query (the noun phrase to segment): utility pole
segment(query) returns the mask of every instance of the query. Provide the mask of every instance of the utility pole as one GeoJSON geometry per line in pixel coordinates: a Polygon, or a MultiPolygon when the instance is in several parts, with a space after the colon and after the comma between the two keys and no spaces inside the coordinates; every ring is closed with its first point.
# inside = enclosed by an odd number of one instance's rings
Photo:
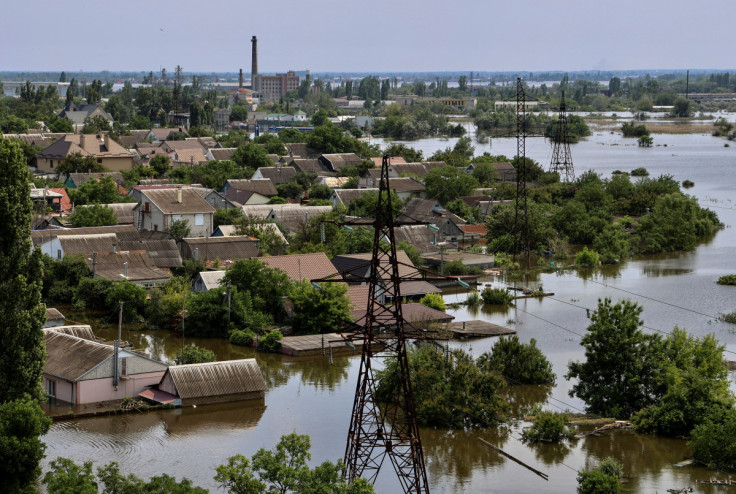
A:
{"type": "Polygon", "coordinates": [[[227,298],[228,318],[228,324],[230,323],[231,311],[231,281],[228,281],[227,288],[227,298]]]}
{"type": "Polygon", "coordinates": [[[517,180],[514,222],[514,244],[513,259],[515,260],[522,243],[522,228],[524,232],[525,238],[523,242],[527,252],[527,261],[529,264],[530,258],[530,248],[527,195],[526,184],[527,179],[526,172],[527,168],[525,152],[525,148],[526,130],[525,125],[526,97],[522,79],[517,77],[516,110],[517,136],[517,158],[518,162],[517,171],[517,180]],[[519,215],[521,206],[520,202],[523,203],[524,226],[522,227],[519,215]]]}
{"type": "Polygon", "coordinates": [[[122,330],[123,310],[124,302],[120,300],[119,307],[119,315],[118,334],[118,338],[117,338],[119,342],[122,341],[121,332],[122,334],[122,330]]]}
{"type": "Polygon", "coordinates": [[[568,123],[565,101],[565,92],[562,91],[557,127],[556,132],[553,138],[554,140],[553,154],[550,166],[549,171],[559,173],[562,181],[570,183],[574,181],[575,177],[573,163],[569,144],[568,123]]]}

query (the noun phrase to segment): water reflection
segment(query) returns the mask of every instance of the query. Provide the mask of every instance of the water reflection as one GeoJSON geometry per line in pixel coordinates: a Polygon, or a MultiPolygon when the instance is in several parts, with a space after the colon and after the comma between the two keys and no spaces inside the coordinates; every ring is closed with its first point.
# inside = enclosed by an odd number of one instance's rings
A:
{"type": "Polygon", "coordinates": [[[504,427],[496,429],[472,430],[462,430],[424,429],[420,430],[425,456],[428,460],[428,469],[431,477],[451,476],[454,480],[461,482],[470,478],[475,470],[481,468],[485,469],[503,463],[504,458],[498,453],[478,440],[479,436],[498,447],[502,449],[509,437],[509,430],[504,427]]]}
{"type": "Polygon", "coordinates": [[[350,367],[350,356],[333,357],[331,365],[328,356],[296,358],[273,354],[258,354],[257,359],[262,373],[269,389],[271,389],[285,385],[292,376],[299,375],[301,383],[312,386],[320,390],[327,390],[332,391],[340,384],[347,380],[350,367]]]}
{"type": "Polygon", "coordinates": [[[536,459],[548,466],[563,463],[568,455],[570,455],[573,451],[566,441],[561,441],[554,443],[535,443],[527,445],[533,450],[536,459]]]}
{"type": "Polygon", "coordinates": [[[503,392],[504,395],[511,408],[511,415],[514,417],[522,417],[528,414],[532,407],[537,404],[542,404],[546,403],[551,394],[553,387],[552,385],[512,385],[506,387],[503,392]]]}

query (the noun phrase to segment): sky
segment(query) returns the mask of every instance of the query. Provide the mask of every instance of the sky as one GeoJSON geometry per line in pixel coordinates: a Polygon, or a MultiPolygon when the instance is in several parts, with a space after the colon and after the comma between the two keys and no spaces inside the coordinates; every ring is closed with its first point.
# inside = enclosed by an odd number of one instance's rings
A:
{"type": "Polygon", "coordinates": [[[444,0],[282,0],[276,1],[172,0],[37,0],[9,2],[3,5],[0,35],[0,71],[98,71],[157,71],[165,67],[170,73],[178,63],[187,72],[251,72],[251,36],[258,36],[260,73],[310,69],[314,72],[547,71],[661,69],[736,69],[731,32],[736,14],[736,0],[710,0],[584,0],[444,0]]]}

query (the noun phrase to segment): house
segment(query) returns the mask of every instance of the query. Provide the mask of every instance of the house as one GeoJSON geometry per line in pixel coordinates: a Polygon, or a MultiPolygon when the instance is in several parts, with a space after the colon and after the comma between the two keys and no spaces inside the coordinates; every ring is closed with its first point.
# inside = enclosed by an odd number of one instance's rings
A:
{"type": "MultiPolygon", "coordinates": [[[[447,323],[455,317],[438,310],[427,307],[419,303],[404,303],[402,306],[402,314],[404,321],[416,326],[421,327],[434,323],[447,323]]],[[[350,316],[357,326],[366,326],[366,319],[367,307],[369,299],[369,285],[354,285],[349,287],[346,296],[349,297],[352,308],[350,316]]],[[[384,326],[391,326],[395,324],[395,320],[390,311],[383,309],[380,305],[376,305],[374,312],[377,322],[384,326]]]]}
{"type": "Polygon", "coordinates": [[[253,179],[249,180],[245,179],[228,179],[222,189],[222,193],[227,193],[230,188],[245,190],[249,190],[270,198],[279,194],[278,193],[273,182],[269,179],[253,179]]]}
{"type": "Polygon", "coordinates": [[[195,139],[186,139],[184,140],[166,140],[162,142],[161,147],[164,152],[169,153],[173,153],[186,150],[199,150],[203,155],[206,149],[199,140],[195,139]]]}
{"type": "Polygon", "coordinates": [[[64,196],[63,194],[53,191],[48,187],[37,189],[34,184],[30,184],[30,198],[34,205],[34,210],[45,213],[48,207],[49,208],[54,211],[60,211],[62,207],[62,200],[64,196]]]}
{"type": "Polygon", "coordinates": [[[278,223],[288,232],[295,233],[304,227],[311,218],[332,212],[332,206],[302,206],[295,204],[273,204],[270,212],[266,218],[267,221],[272,221],[278,223]]]}
{"type": "Polygon", "coordinates": [[[229,188],[225,193],[226,200],[232,204],[236,204],[239,207],[243,205],[267,205],[271,198],[251,190],[246,190],[233,188],[229,188]]]}
{"type": "Polygon", "coordinates": [[[329,260],[324,252],[317,253],[297,254],[262,257],[258,259],[268,265],[269,268],[277,268],[285,271],[291,280],[297,282],[304,280],[322,279],[336,274],[335,266],[329,260]]]}
{"type": "Polygon", "coordinates": [[[334,189],[328,200],[332,203],[334,207],[341,205],[348,207],[351,202],[368,194],[373,193],[377,194],[379,190],[378,188],[364,188],[362,189],[334,189]]]}
{"type": "Polygon", "coordinates": [[[246,259],[258,256],[258,239],[245,235],[241,236],[216,237],[200,238],[184,238],[181,242],[181,247],[182,257],[185,259],[209,260],[232,261],[240,259],[246,259]]]}
{"type": "Polygon", "coordinates": [[[430,199],[412,198],[404,207],[401,214],[397,220],[406,222],[417,221],[431,224],[439,229],[438,234],[440,237],[440,241],[448,241],[455,242],[461,239],[463,234],[458,225],[463,225],[467,223],[464,220],[456,215],[444,209],[437,201],[430,199]]]}
{"type": "Polygon", "coordinates": [[[232,160],[232,156],[237,148],[211,148],[206,150],[205,156],[209,162],[214,160],[221,161],[232,160]]]}
{"type": "Polygon", "coordinates": [[[496,170],[498,174],[501,181],[506,182],[516,182],[516,170],[511,163],[507,162],[501,162],[497,163],[491,163],[496,170]]]}
{"type": "MultiPolygon", "coordinates": [[[[403,157],[399,156],[397,157],[389,157],[389,164],[405,164],[407,163],[403,157]]],[[[370,159],[374,164],[376,168],[380,170],[382,166],[383,161],[383,157],[372,157],[368,159],[370,159]]]]}
{"type": "Polygon", "coordinates": [[[308,147],[306,143],[286,143],[285,145],[287,152],[288,156],[293,159],[315,159],[321,154],[317,151],[308,147]]]}
{"type": "Polygon", "coordinates": [[[159,383],[164,375],[167,366],[142,354],[126,349],[120,349],[116,352],[113,346],[55,331],[51,329],[45,329],[44,336],[47,355],[43,370],[43,386],[50,398],[76,405],[121,400],[127,397],[135,397],[149,386],[159,383]]]}
{"type": "MultiPolygon", "coordinates": [[[[414,196],[422,196],[426,195],[426,188],[422,182],[411,177],[393,178],[389,177],[389,188],[394,191],[403,202],[414,196]]],[[[360,179],[358,185],[358,189],[377,189],[380,185],[380,178],[368,177],[360,179]]]]}
{"type": "Polygon", "coordinates": [[[186,129],[179,127],[175,127],[171,128],[154,128],[149,131],[144,140],[149,141],[153,143],[162,142],[168,139],[169,135],[173,132],[174,133],[186,133],[186,129]]]}
{"type": "Polygon", "coordinates": [[[142,397],[158,401],[164,399],[175,405],[187,406],[247,400],[256,400],[263,399],[267,388],[265,380],[255,359],[235,360],[170,366],[166,371],[155,390],[151,389],[141,393],[142,397]],[[160,399],[155,399],[157,391],[160,399]]]}
{"type": "Polygon", "coordinates": [[[296,169],[289,166],[276,166],[274,167],[262,167],[258,168],[252,177],[252,179],[268,179],[275,185],[288,183],[296,176],[296,169]]]}
{"type": "Polygon", "coordinates": [[[60,326],[64,326],[65,322],[65,318],[59,310],[55,308],[46,308],[46,321],[44,324],[44,328],[60,326]]]}
{"type": "Polygon", "coordinates": [[[66,187],[73,189],[79,188],[83,184],[91,180],[100,181],[102,178],[109,177],[120,187],[125,187],[125,180],[121,172],[102,172],[100,173],[70,173],[64,183],[66,187]]]}
{"type": "Polygon", "coordinates": [[[319,159],[309,158],[294,158],[288,161],[287,165],[294,168],[299,172],[307,174],[314,174],[323,175],[332,173],[319,159]]]}
{"type": "MultiPolygon", "coordinates": [[[[250,226],[256,230],[267,231],[279,238],[284,245],[288,245],[288,241],[281,231],[275,223],[252,223],[250,226]]],[[[225,237],[238,235],[236,225],[221,225],[216,228],[211,237],[225,237]]]]}
{"type": "Polygon", "coordinates": [[[488,231],[487,227],[483,224],[468,224],[464,225],[457,225],[463,233],[460,241],[464,243],[475,243],[485,238],[488,231]]]}
{"type": "MultiPolygon", "coordinates": [[[[391,163],[388,167],[388,174],[390,178],[411,177],[422,179],[433,169],[446,166],[445,162],[440,161],[436,162],[428,162],[406,163],[402,164],[398,163],[391,163]]],[[[380,170],[379,172],[379,178],[380,176],[380,170]]]]}
{"type": "Polygon", "coordinates": [[[198,148],[183,148],[172,152],[172,161],[171,168],[177,168],[181,166],[193,166],[207,162],[208,160],[205,154],[206,151],[202,148],[196,147],[198,148]]]}
{"type": "Polygon", "coordinates": [[[210,190],[205,196],[204,198],[210,205],[216,209],[239,209],[242,204],[234,202],[228,199],[225,195],[220,192],[214,190],[210,190]]]}
{"type": "MultiPolygon", "coordinates": [[[[371,269],[372,253],[362,253],[358,254],[348,254],[335,256],[332,260],[332,263],[342,279],[349,281],[352,279],[359,278],[355,282],[362,284],[368,282],[364,280],[370,276],[371,269]]],[[[399,276],[405,279],[409,278],[412,279],[421,280],[423,276],[419,269],[416,268],[406,253],[402,250],[397,250],[396,254],[399,276]]],[[[380,262],[380,270],[379,277],[386,283],[390,283],[392,274],[390,265],[387,258],[382,258],[380,262]]]]}
{"type": "Polygon", "coordinates": [[[165,230],[175,221],[183,220],[188,223],[191,236],[207,237],[212,233],[214,220],[214,208],[196,191],[190,188],[179,188],[175,189],[167,188],[168,189],[141,190],[141,200],[134,209],[137,216],[137,230],[150,230],[154,231],[165,230]]]}
{"type": "Polygon", "coordinates": [[[438,249],[436,245],[437,239],[437,233],[432,230],[426,225],[404,225],[394,228],[395,241],[398,245],[403,242],[413,246],[421,252],[434,252],[438,249]]]}
{"type": "Polygon", "coordinates": [[[71,122],[75,132],[79,132],[85,124],[85,120],[97,117],[100,117],[107,121],[111,128],[115,119],[103,109],[102,105],[85,103],[78,105],[71,103],[66,106],[66,107],[58,116],[68,119],[71,122]]]}
{"type": "Polygon", "coordinates": [[[165,284],[171,277],[170,271],[157,267],[148,253],[144,251],[118,251],[114,252],[97,252],[90,257],[84,257],[93,273],[94,277],[109,279],[113,281],[120,281],[127,280],[145,288],[149,288],[165,284]]]}
{"type": "Polygon", "coordinates": [[[95,159],[98,164],[109,171],[120,171],[132,169],[136,154],[124,148],[113,140],[106,134],[102,135],[86,134],[66,134],[45,149],[35,155],[37,169],[42,172],[55,174],[59,164],[69,155],[78,153],[84,157],[89,156],[95,159]]]}
{"type": "Polygon", "coordinates": [[[133,129],[128,131],[131,135],[122,135],[118,136],[119,141],[122,146],[129,149],[133,148],[140,144],[144,142],[150,132],[149,129],[139,130],[133,129]]]}
{"type": "MultiPolygon", "coordinates": [[[[360,285],[348,285],[346,295],[349,299],[352,307],[350,318],[355,322],[366,316],[367,307],[369,299],[369,292],[370,286],[366,284],[360,285]]],[[[409,281],[401,284],[401,291],[402,299],[417,299],[422,297],[427,293],[441,293],[441,290],[429,283],[424,281],[409,281]]],[[[405,320],[410,321],[417,318],[417,316],[426,316],[431,315],[434,320],[451,320],[453,316],[448,316],[440,311],[434,313],[417,310],[417,306],[422,304],[411,304],[405,303],[401,305],[405,320]]],[[[387,302],[391,302],[390,298],[387,302]]]]}
{"type": "Polygon", "coordinates": [[[328,170],[332,172],[338,172],[343,168],[349,166],[357,166],[363,161],[359,156],[354,153],[336,153],[334,154],[324,154],[318,158],[322,165],[328,170]]]}
{"type": "Polygon", "coordinates": [[[227,272],[223,270],[219,270],[217,271],[202,271],[198,273],[193,283],[193,292],[197,292],[208,291],[212,289],[218,288],[221,286],[220,282],[227,272]]]}

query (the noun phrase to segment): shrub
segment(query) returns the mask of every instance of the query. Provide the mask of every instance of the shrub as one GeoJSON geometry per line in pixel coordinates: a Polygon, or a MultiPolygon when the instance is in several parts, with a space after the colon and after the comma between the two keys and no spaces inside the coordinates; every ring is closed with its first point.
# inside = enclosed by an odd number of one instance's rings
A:
{"type": "Polygon", "coordinates": [[[282,333],[278,330],[272,330],[264,335],[259,341],[258,347],[261,351],[273,353],[279,353],[281,350],[281,345],[280,341],[283,337],[282,333]]]}
{"type": "Polygon", "coordinates": [[[729,313],[724,313],[720,314],[719,319],[725,322],[733,324],[736,324],[736,312],[733,312],[729,313]]]}
{"type": "Polygon", "coordinates": [[[174,359],[174,363],[177,365],[181,365],[199,363],[213,362],[217,360],[215,353],[211,350],[194,345],[190,345],[185,347],[177,353],[174,359]]]}
{"type": "Polygon", "coordinates": [[[723,285],[736,285],[736,274],[728,274],[730,275],[725,275],[720,277],[717,282],[718,284],[723,285]]]}
{"type": "Polygon", "coordinates": [[[649,135],[649,131],[644,124],[636,124],[633,122],[625,122],[621,127],[624,137],[636,137],[645,136],[649,135]]]}
{"type": "Polygon", "coordinates": [[[649,173],[645,168],[641,167],[635,169],[630,172],[631,176],[640,177],[644,177],[649,176],[649,173]]]}
{"type": "Polygon", "coordinates": [[[74,305],[83,306],[88,309],[93,310],[108,310],[106,298],[113,285],[113,281],[105,278],[82,278],[74,295],[73,301],[74,305]]]}
{"type": "Polygon", "coordinates": [[[578,494],[617,494],[621,492],[621,484],[619,480],[621,473],[621,464],[609,457],[602,461],[598,468],[590,470],[584,470],[580,472],[577,478],[578,482],[578,494]]]}
{"type": "Polygon", "coordinates": [[[692,451],[695,459],[711,468],[734,471],[736,467],[736,410],[730,409],[721,414],[713,414],[694,428],[690,435],[692,439],[688,442],[688,446],[692,451]]]}
{"type": "Polygon", "coordinates": [[[522,439],[529,442],[557,442],[571,434],[566,426],[567,418],[567,414],[544,411],[536,414],[536,421],[530,428],[526,429],[522,432],[522,439]]]}
{"type": "Polygon", "coordinates": [[[518,336],[501,337],[493,346],[490,353],[486,352],[479,357],[479,365],[489,371],[496,371],[500,373],[513,384],[546,384],[555,382],[556,377],[552,369],[552,365],[536,346],[536,340],[532,338],[528,344],[520,342],[518,336]]]}
{"type": "Polygon", "coordinates": [[[689,180],[686,180],[682,182],[682,186],[685,188],[691,188],[695,185],[694,182],[693,182],[689,180]]]}
{"type": "Polygon", "coordinates": [[[580,266],[589,267],[593,267],[598,265],[600,259],[600,255],[596,251],[592,250],[588,250],[585,246],[583,250],[576,255],[575,264],[580,266]]]}
{"type": "Polygon", "coordinates": [[[516,270],[520,269],[520,263],[513,261],[512,257],[506,254],[502,253],[497,253],[495,256],[495,261],[494,263],[495,267],[504,268],[512,270],[516,270]]]}
{"type": "Polygon", "coordinates": [[[249,330],[234,330],[230,332],[229,339],[230,343],[235,345],[242,346],[251,346],[254,338],[255,337],[255,333],[249,330]]]}
{"type": "Polygon", "coordinates": [[[468,294],[465,304],[470,307],[475,307],[481,304],[481,297],[478,291],[474,290],[468,294]]]}
{"type": "Polygon", "coordinates": [[[514,299],[513,295],[505,288],[495,288],[488,286],[482,291],[481,295],[484,304],[495,305],[506,305],[511,303],[514,299]]]}
{"type": "Polygon", "coordinates": [[[446,308],[444,300],[441,294],[435,293],[427,293],[420,301],[421,304],[427,307],[444,312],[446,308]]]}

